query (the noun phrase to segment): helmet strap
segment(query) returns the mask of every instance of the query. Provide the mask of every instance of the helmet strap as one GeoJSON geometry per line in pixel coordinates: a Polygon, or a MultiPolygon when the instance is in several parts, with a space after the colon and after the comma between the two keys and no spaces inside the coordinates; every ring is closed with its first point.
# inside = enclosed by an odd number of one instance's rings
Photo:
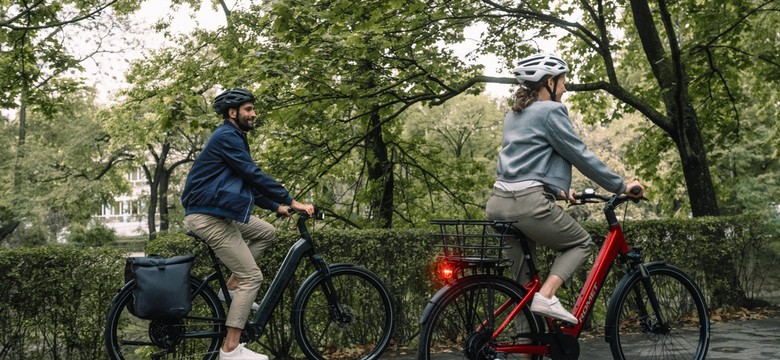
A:
{"type": "Polygon", "coordinates": [[[552,91],[550,88],[546,81],[545,83],[545,87],[549,93],[552,101],[558,101],[557,96],[557,86],[558,78],[561,76],[559,75],[556,76],[551,78],[553,81],[553,86],[552,91]]]}

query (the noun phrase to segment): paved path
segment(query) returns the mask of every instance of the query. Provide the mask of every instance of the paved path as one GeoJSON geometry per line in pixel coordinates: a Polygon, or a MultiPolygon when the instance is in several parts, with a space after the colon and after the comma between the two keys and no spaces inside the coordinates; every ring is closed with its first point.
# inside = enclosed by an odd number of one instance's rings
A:
{"type": "MultiPolygon", "coordinates": [[[[757,320],[746,320],[712,323],[710,348],[707,356],[707,360],[727,360],[740,359],[761,360],[765,359],[770,360],[780,359],[780,317],[757,320]]],[[[581,342],[580,360],[613,360],[608,344],[602,337],[581,342]]]]}
{"type": "MultiPolygon", "coordinates": [[[[711,342],[707,358],[709,360],[731,360],[736,359],[765,360],[775,360],[780,359],[780,314],[776,314],[775,317],[756,320],[738,320],[712,323],[711,342]]],[[[608,344],[604,341],[603,336],[591,339],[580,341],[580,360],[613,360],[608,344]]],[[[410,360],[415,359],[414,354],[389,354],[383,358],[398,360],[410,360]]]]}

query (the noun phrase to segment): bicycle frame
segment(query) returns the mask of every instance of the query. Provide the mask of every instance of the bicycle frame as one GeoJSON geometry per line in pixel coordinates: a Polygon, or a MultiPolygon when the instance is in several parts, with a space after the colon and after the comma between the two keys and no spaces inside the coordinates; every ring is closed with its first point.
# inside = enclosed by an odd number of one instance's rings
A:
{"type": "MultiPolygon", "coordinates": [[[[614,209],[609,203],[604,210],[609,226],[607,235],[591,268],[578,298],[574,305],[572,314],[579,320],[577,324],[572,326],[555,326],[551,320],[547,318],[548,326],[553,332],[566,334],[577,338],[581,334],[585,321],[592,310],[593,303],[599,294],[603,283],[617,257],[628,255],[630,251],[619,222],[614,213],[614,209]]],[[[502,324],[493,331],[493,340],[507,328],[524,306],[528,305],[535,294],[541,287],[541,282],[536,271],[532,271],[531,280],[523,286],[527,292],[525,297],[517,304],[502,324]]],[[[499,352],[512,353],[523,353],[541,355],[548,355],[550,350],[546,344],[538,345],[524,345],[498,346],[495,350],[499,352]]],[[[509,304],[505,303],[495,310],[496,315],[508,310],[509,304]]]]}
{"type": "MultiPolygon", "coordinates": [[[[270,286],[259,305],[259,309],[248,323],[252,328],[249,341],[253,341],[262,336],[273,312],[281,299],[284,291],[291,281],[296,270],[304,258],[309,258],[315,269],[315,273],[320,272],[327,277],[330,273],[329,268],[321,256],[316,253],[313,241],[305,224],[305,218],[299,217],[296,224],[302,237],[290,248],[270,286]]],[[[210,255],[215,271],[204,278],[202,287],[213,281],[216,280],[223,292],[227,294],[227,284],[215,254],[209,247],[210,255]]],[[[331,303],[337,303],[331,282],[327,281],[328,288],[325,294],[331,303]]],[[[226,298],[228,309],[233,299],[226,298]]]]}

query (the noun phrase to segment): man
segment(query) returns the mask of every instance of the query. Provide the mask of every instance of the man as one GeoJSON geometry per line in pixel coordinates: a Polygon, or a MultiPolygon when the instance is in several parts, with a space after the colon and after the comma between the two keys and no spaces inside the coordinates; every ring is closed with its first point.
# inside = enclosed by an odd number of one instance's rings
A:
{"type": "Polygon", "coordinates": [[[213,106],[215,112],[223,117],[224,123],[216,129],[195,161],[188,175],[182,197],[182,203],[185,209],[185,226],[206,241],[220,259],[233,273],[226,284],[233,299],[226,320],[227,334],[220,352],[220,360],[268,360],[267,356],[253,352],[240,343],[240,335],[248,317],[263,277],[257,263],[263,252],[275,239],[275,229],[271,224],[252,215],[253,205],[287,216],[289,208],[313,214],[314,209],[311,204],[303,204],[293,199],[284,187],[261,170],[251,158],[246,133],[255,128],[254,96],[246,89],[234,88],[223,92],[215,98],[213,106]]]}

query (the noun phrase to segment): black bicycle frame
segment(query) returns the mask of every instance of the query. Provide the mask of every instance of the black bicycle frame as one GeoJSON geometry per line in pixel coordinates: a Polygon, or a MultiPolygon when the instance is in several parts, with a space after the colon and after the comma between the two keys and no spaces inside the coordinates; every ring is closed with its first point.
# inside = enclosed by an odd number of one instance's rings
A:
{"type": "MultiPolygon", "coordinates": [[[[259,337],[263,334],[273,312],[281,299],[285,290],[294,276],[295,271],[304,258],[309,257],[316,272],[320,272],[328,279],[324,291],[330,304],[338,304],[332,284],[328,278],[330,271],[322,257],[315,252],[313,241],[306,227],[304,217],[299,217],[297,224],[301,237],[289,250],[270,286],[260,303],[260,307],[249,324],[253,328],[254,332],[252,341],[259,337]]],[[[210,247],[209,251],[215,270],[204,279],[202,287],[216,278],[224,294],[228,293],[227,286],[215,254],[210,247]]],[[[232,300],[226,297],[226,302],[229,309],[232,300]]]]}

